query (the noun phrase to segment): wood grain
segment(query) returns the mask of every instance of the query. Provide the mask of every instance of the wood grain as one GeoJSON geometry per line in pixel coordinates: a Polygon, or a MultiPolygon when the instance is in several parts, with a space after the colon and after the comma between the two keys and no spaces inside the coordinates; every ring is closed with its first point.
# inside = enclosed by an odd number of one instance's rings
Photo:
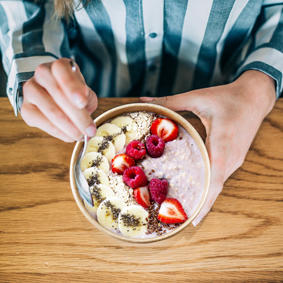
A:
{"type": "MultiPolygon", "coordinates": [[[[192,282],[283,282],[283,131],[283,99],[279,100],[270,114],[264,121],[241,168],[234,173],[227,181],[211,212],[197,227],[189,226],[179,234],[167,240],[150,244],[139,245],[116,240],[95,229],[83,216],[76,205],[71,192],[68,174],[70,159],[74,144],[66,144],[47,135],[37,129],[26,126],[20,117],[14,117],[12,109],[6,98],[0,98],[0,261],[0,282],[90,282],[192,282]]],[[[136,99],[122,98],[124,99],[100,99],[96,116],[117,105],[138,101],[136,99]]],[[[191,113],[182,113],[195,126],[204,138],[205,132],[199,120],[191,113]]]]}

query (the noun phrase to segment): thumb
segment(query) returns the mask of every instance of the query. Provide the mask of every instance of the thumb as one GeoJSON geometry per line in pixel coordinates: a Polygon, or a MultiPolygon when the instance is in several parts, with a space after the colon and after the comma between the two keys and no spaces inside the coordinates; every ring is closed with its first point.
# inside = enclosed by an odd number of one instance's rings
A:
{"type": "Polygon", "coordinates": [[[192,223],[195,227],[207,214],[211,209],[218,196],[222,190],[223,185],[220,184],[212,181],[210,184],[209,191],[207,197],[203,206],[201,210],[194,220],[193,219],[192,223]]]}
{"type": "Polygon", "coordinates": [[[208,136],[206,140],[206,146],[208,153],[210,161],[211,169],[211,177],[208,195],[202,208],[200,212],[192,222],[195,227],[207,214],[211,209],[219,194],[221,193],[225,179],[225,158],[222,157],[223,153],[222,151],[223,145],[220,138],[215,135],[211,136],[211,132],[209,128],[208,132],[208,136]]]}
{"type": "Polygon", "coordinates": [[[223,188],[223,174],[223,170],[220,170],[219,166],[216,164],[211,163],[211,180],[210,182],[208,194],[204,204],[198,215],[196,217],[192,222],[192,223],[195,227],[208,213],[211,209],[218,196],[221,192],[223,188]]]}
{"type": "Polygon", "coordinates": [[[144,102],[161,105],[175,111],[190,111],[194,112],[197,106],[198,96],[193,92],[187,92],[189,93],[184,93],[176,95],[163,97],[140,97],[140,101],[144,102]]]}

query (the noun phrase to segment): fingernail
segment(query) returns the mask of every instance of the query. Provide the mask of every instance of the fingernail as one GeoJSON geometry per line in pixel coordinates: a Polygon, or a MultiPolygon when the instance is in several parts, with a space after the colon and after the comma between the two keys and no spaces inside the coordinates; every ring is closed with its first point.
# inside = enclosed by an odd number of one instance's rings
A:
{"type": "Polygon", "coordinates": [[[95,135],[96,131],[96,127],[93,125],[90,126],[85,129],[86,136],[87,135],[89,137],[93,137],[95,135]]]}
{"type": "Polygon", "coordinates": [[[147,102],[152,101],[155,99],[152,97],[141,97],[139,98],[143,101],[149,101],[147,102]]]}
{"type": "Polygon", "coordinates": [[[79,109],[81,109],[85,107],[85,105],[80,95],[76,94],[74,94],[73,97],[75,103],[79,109]]]}
{"type": "Polygon", "coordinates": [[[199,221],[196,217],[192,222],[193,226],[197,226],[199,224],[200,220],[199,221]]]}

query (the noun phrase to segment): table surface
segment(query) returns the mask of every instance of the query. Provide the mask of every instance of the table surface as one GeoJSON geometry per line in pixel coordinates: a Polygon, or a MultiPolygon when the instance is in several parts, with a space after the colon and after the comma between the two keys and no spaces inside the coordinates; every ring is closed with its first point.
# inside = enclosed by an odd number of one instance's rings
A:
{"type": "MultiPolygon", "coordinates": [[[[272,111],[264,121],[248,153],[244,164],[227,181],[211,212],[196,228],[190,225],[176,236],[160,242],[148,244],[136,244],[123,242],[104,234],[92,226],[85,218],[78,208],[72,196],[69,181],[69,166],[74,144],[66,144],[49,136],[37,129],[28,127],[19,117],[15,117],[7,98],[0,98],[0,254],[0,282],[78,282],[145,282],[186,282],[190,281],[209,282],[260,282],[283,282],[283,123],[283,99],[279,100],[272,111]]],[[[99,100],[99,105],[94,117],[115,106],[138,101],[134,98],[108,98],[99,100]]],[[[204,138],[205,132],[199,120],[191,113],[182,113],[198,130],[204,138]]]]}

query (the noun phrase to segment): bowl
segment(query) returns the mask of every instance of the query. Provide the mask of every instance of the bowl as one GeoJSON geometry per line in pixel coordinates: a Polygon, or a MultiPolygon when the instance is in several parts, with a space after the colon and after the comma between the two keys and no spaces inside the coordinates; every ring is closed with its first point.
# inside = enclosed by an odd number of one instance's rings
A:
{"type": "Polygon", "coordinates": [[[157,105],[145,103],[135,103],[133,104],[128,104],[117,107],[105,112],[95,119],[96,126],[98,127],[108,120],[120,115],[131,112],[144,111],[158,114],[166,117],[174,121],[186,130],[195,142],[200,152],[204,165],[205,176],[203,192],[199,203],[196,209],[186,221],[173,230],[165,234],[159,236],[148,238],[130,238],[110,231],[102,226],[90,215],[81,199],[75,180],[74,173],[75,164],[78,159],[84,142],[77,142],[74,148],[71,159],[70,168],[70,179],[71,189],[75,200],[79,208],[83,214],[92,225],[99,230],[117,239],[134,243],[150,243],[166,239],[175,235],[188,226],[198,214],[203,206],[208,193],[210,181],[210,163],[206,148],[199,134],[191,124],[179,114],[167,108],[157,105]]]}

